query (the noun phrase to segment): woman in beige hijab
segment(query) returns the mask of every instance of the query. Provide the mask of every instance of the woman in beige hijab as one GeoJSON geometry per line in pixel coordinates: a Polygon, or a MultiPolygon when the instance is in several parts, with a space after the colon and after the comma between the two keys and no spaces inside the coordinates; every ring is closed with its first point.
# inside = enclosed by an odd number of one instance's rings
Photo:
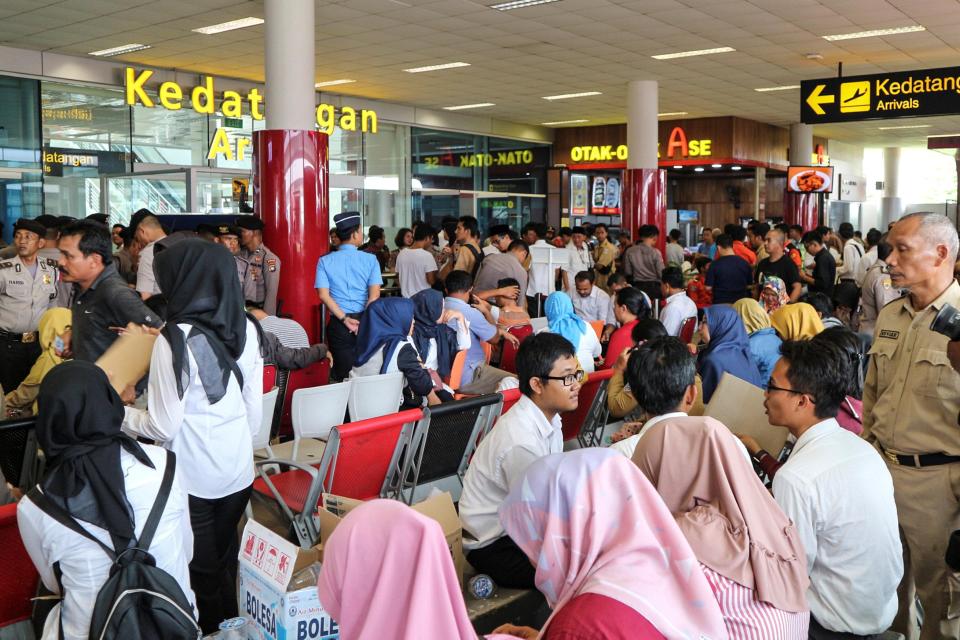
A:
{"type": "Polygon", "coordinates": [[[689,542],[720,605],[731,640],[806,640],[810,616],[804,593],[809,584],[804,550],[793,525],[762,484],[744,455],[740,444],[724,425],[710,417],[678,417],[664,420],[653,427],[637,445],[633,460],[658,491],[689,542]]]}

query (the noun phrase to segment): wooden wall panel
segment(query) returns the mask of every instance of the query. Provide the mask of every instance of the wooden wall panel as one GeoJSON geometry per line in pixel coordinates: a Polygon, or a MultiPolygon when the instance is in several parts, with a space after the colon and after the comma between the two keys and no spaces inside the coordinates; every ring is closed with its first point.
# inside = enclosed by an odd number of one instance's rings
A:
{"type": "Polygon", "coordinates": [[[725,224],[737,222],[740,216],[753,216],[754,207],[754,179],[751,175],[743,178],[697,178],[693,177],[671,179],[668,187],[671,191],[671,201],[674,208],[692,209],[700,212],[700,225],[723,228],[725,224]],[[732,203],[731,192],[739,195],[739,209],[732,203]]]}

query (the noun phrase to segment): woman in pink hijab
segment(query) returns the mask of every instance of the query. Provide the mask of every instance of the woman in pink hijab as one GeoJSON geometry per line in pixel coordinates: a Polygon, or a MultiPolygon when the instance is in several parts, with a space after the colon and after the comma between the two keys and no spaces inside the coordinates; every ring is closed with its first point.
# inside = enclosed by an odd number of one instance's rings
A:
{"type": "Polygon", "coordinates": [[[658,491],[692,548],[720,606],[731,640],[807,640],[809,612],[805,594],[809,584],[805,552],[794,526],[761,483],[732,433],[717,420],[707,417],[679,417],[664,420],[653,427],[638,444],[632,460],[658,491]]]}
{"type": "Polygon", "coordinates": [[[576,640],[601,637],[607,640],[723,640],[728,638],[722,616],[703,573],[698,571],[696,557],[657,493],[636,467],[620,454],[608,449],[590,448],[544,457],[533,463],[513,488],[498,512],[504,529],[536,566],[535,582],[554,612],[541,632],[505,625],[496,631],[526,638],[576,640]]]}
{"type": "Polygon", "coordinates": [[[400,502],[389,500],[374,500],[363,504],[350,512],[336,529],[325,546],[323,562],[318,584],[319,596],[324,607],[339,624],[341,640],[420,640],[427,637],[448,640],[478,640],[470,622],[445,537],[439,523],[416,512],[400,502]]]}

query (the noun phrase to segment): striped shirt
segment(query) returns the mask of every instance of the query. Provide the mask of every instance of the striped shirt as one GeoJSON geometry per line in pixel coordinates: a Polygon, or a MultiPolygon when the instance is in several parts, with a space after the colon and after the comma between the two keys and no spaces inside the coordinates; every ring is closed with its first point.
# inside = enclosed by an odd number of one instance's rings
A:
{"type": "Polygon", "coordinates": [[[730,640],[806,640],[808,636],[809,611],[794,613],[780,610],[767,603],[757,600],[754,591],[717,573],[701,563],[701,568],[717,600],[724,619],[730,640]]]}
{"type": "Polygon", "coordinates": [[[307,334],[304,328],[296,321],[292,319],[269,315],[259,322],[263,330],[275,335],[283,346],[289,348],[304,348],[310,346],[307,334]]]}

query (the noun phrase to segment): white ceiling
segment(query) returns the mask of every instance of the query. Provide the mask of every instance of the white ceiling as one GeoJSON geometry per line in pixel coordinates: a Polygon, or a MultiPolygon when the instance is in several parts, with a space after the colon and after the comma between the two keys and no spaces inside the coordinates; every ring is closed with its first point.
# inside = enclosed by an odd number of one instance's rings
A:
{"type": "MultiPolygon", "coordinates": [[[[799,90],[758,94],[754,88],[798,83],[803,79],[832,76],[841,61],[845,75],[951,66],[960,61],[960,0],[566,0],[505,13],[488,8],[498,0],[319,0],[317,11],[317,81],[351,78],[359,82],[334,88],[337,92],[431,108],[483,102],[497,103],[493,107],[464,112],[524,123],[584,119],[594,124],[625,122],[625,85],[632,79],[654,79],[660,82],[660,111],[688,111],[688,117],[736,115],[782,126],[799,120],[799,90]],[[927,32],[833,42],[821,39],[823,35],[911,25],[925,25],[927,32]],[[652,60],[651,54],[731,46],[737,52],[665,61],[652,60]],[[403,73],[404,68],[456,61],[469,62],[471,67],[420,74],[403,73]],[[550,102],[541,96],[599,90],[600,96],[550,102]],[[806,53],[821,53],[823,60],[806,60],[806,53]]],[[[263,26],[206,36],[190,29],[248,16],[263,17],[263,1],[205,0],[0,0],[0,45],[79,55],[132,42],[148,44],[153,48],[119,57],[121,61],[263,81],[263,26]]],[[[960,133],[960,115],[919,120],[855,123],[817,127],[816,134],[869,145],[922,144],[928,134],[960,133]],[[879,126],[930,124],[929,128],[882,131],[879,126]]]]}

